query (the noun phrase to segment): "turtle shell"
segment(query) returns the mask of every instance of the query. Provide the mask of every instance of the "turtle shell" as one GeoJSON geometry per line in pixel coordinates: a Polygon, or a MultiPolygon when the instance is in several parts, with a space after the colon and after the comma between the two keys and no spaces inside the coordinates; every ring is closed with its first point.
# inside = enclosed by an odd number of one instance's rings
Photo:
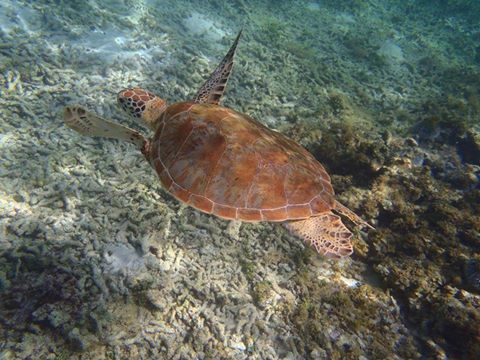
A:
{"type": "Polygon", "coordinates": [[[334,206],[334,193],[329,177],[324,168],[308,151],[283,135],[266,127],[251,117],[227,108],[210,104],[187,102],[181,102],[169,106],[162,115],[156,132],[151,142],[149,158],[164,187],[178,199],[199,210],[227,219],[237,219],[245,221],[280,221],[309,218],[331,210],[334,206]]]}

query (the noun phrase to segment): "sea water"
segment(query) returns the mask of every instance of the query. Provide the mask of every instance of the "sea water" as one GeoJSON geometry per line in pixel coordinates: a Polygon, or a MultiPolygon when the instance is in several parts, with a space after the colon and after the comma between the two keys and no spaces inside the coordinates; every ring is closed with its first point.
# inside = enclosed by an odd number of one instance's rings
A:
{"type": "MultiPolygon", "coordinates": [[[[181,359],[478,358],[480,211],[480,92],[479,2],[470,1],[270,1],[266,0],[202,1],[119,0],[115,1],[0,0],[0,357],[6,359],[181,359]],[[236,225],[180,204],[159,182],[154,170],[133,145],[116,140],[81,136],[63,124],[63,107],[77,103],[102,117],[140,131],[147,138],[154,134],[141,123],[125,115],[116,104],[116,94],[123,88],[142,87],[172,103],[192,99],[227,51],[240,29],[244,29],[236,54],[234,68],[221,104],[247,115],[301,144],[327,169],[338,200],[376,227],[368,232],[343,219],[353,232],[354,255],[338,261],[324,258],[275,223],[261,222],[236,225]]],[[[256,196],[274,196],[273,188],[256,196]]]]}

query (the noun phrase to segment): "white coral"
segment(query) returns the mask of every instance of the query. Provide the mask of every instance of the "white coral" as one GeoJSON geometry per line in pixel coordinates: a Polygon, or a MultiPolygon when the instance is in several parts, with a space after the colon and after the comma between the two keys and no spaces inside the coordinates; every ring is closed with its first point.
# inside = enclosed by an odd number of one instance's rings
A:
{"type": "Polygon", "coordinates": [[[107,247],[107,250],[104,255],[107,265],[106,269],[109,273],[116,274],[132,275],[140,273],[141,271],[145,269],[145,262],[143,257],[137,250],[130,246],[123,244],[112,244],[107,247]]]}

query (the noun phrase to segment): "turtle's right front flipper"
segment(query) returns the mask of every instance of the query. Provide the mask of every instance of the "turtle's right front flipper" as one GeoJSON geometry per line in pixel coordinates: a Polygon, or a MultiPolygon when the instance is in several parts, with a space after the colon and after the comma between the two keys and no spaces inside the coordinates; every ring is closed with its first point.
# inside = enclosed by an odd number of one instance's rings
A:
{"type": "Polygon", "coordinates": [[[240,38],[242,33],[241,29],[228,52],[206,82],[202,86],[194,98],[194,102],[199,103],[208,103],[218,105],[224,93],[229,76],[233,67],[234,56],[240,38]]]}
{"type": "Polygon", "coordinates": [[[86,110],[82,107],[78,105],[66,106],[63,114],[65,124],[82,135],[96,137],[101,137],[112,138],[126,141],[135,145],[141,150],[143,150],[147,143],[147,139],[138,132],[134,130],[111,121],[102,118],[86,110]]]}

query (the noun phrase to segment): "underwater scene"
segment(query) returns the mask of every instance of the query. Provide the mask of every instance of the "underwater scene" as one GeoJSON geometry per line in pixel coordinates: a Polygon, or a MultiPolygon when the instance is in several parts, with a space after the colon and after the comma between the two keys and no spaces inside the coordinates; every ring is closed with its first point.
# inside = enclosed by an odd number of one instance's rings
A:
{"type": "Polygon", "coordinates": [[[230,0],[88,0],[0,0],[0,359],[480,359],[480,2],[476,0],[230,0]]]}

